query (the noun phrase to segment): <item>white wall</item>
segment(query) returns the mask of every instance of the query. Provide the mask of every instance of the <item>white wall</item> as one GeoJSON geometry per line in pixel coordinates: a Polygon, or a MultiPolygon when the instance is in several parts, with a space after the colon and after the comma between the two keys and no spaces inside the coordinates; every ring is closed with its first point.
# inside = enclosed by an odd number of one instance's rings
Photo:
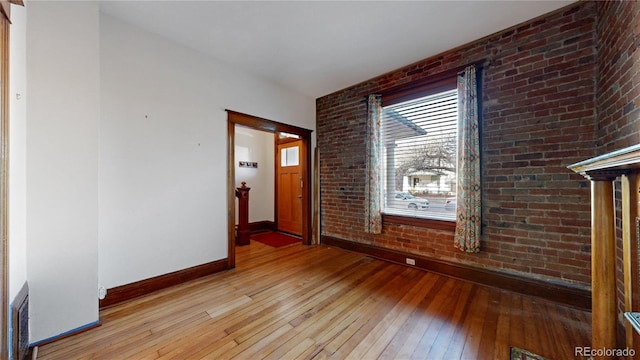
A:
{"type": "Polygon", "coordinates": [[[203,55],[103,14],[101,18],[101,83],[100,204],[99,281],[102,286],[110,288],[227,257],[227,190],[226,178],[227,150],[227,109],[312,129],[315,122],[315,101],[223,64],[203,55]]]}
{"type": "MultiPolygon", "coordinates": [[[[98,321],[98,285],[110,288],[227,257],[226,187],[227,141],[227,116],[225,108],[312,129],[315,122],[315,101],[216,61],[203,55],[99,13],[98,2],[31,1],[27,3],[26,50],[26,90],[21,90],[26,106],[26,127],[14,129],[16,148],[13,181],[27,184],[13,188],[14,205],[12,214],[17,238],[26,236],[26,246],[18,241],[11,254],[17,269],[12,275],[12,294],[27,276],[30,286],[31,343],[38,342],[98,321]]],[[[17,104],[15,120],[25,117],[17,104]]]]}
{"type": "Polygon", "coordinates": [[[99,91],[99,11],[97,2],[57,2],[33,1],[27,3],[27,146],[26,150],[27,238],[27,269],[30,292],[31,341],[36,342],[98,321],[97,287],[98,271],[98,177],[100,100],[99,91]]]}
{"type": "MultiPolygon", "coordinates": [[[[251,189],[249,193],[249,222],[266,221],[274,221],[275,187],[275,173],[274,134],[245,127],[236,125],[235,130],[235,162],[236,187],[240,187],[243,180],[251,189]],[[258,162],[258,168],[253,168],[239,167],[239,161],[243,161],[258,162]]],[[[236,206],[236,225],[238,222],[238,206],[236,206]]]]}
{"type": "Polygon", "coordinates": [[[10,48],[10,89],[9,93],[10,107],[10,122],[9,129],[10,133],[9,152],[10,157],[9,182],[9,277],[9,302],[13,301],[27,279],[26,214],[26,81],[26,11],[24,7],[11,5],[10,48]]]}

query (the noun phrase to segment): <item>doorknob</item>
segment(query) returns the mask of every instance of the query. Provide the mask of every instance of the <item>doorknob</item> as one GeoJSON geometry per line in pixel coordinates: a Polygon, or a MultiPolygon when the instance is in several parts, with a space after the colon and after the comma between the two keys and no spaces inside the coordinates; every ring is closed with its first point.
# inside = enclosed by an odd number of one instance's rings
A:
{"type": "Polygon", "coordinates": [[[301,199],[302,197],[302,195],[298,195],[298,198],[301,199]]]}

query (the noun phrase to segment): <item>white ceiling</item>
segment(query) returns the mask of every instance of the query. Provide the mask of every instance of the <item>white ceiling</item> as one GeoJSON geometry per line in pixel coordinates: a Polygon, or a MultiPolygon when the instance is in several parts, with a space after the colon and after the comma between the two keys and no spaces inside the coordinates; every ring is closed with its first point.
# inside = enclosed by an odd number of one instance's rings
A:
{"type": "Polygon", "coordinates": [[[491,34],[566,5],[573,1],[310,1],[101,1],[100,11],[190,47],[237,68],[263,77],[313,98],[322,96],[491,34]]]}

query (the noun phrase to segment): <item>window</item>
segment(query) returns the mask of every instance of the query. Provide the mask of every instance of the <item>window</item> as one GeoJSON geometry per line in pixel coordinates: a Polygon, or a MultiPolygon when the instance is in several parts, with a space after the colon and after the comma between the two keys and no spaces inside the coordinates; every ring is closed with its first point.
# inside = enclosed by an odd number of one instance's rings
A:
{"type": "Polygon", "coordinates": [[[283,148],[281,150],[281,165],[282,167],[293,166],[298,166],[299,164],[299,151],[298,146],[293,146],[295,147],[291,147],[283,148]]]}
{"type": "Polygon", "coordinates": [[[432,79],[405,85],[401,88],[390,89],[383,94],[369,94],[367,101],[366,152],[364,191],[364,232],[381,235],[384,222],[449,230],[454,230],[454,247],[465,252],[479,252],[482,229],[482,192],[480,138],[481,117],[478,105],[480,76],[473,64],[432,79]]]}
{"type": "Polygon", "coordinates": [[[458,106],[457,91],[454,84],[451,88],[438,91],[425,96],[423,92],[416,98],[385,106],[383,104],[380,127],[381,145],[382,153],[380,157],[382,176],[381,186],[382,202],[382,212],[385,214],[444,220],[455,220],[457,173],[457,142],[458,106]]]}

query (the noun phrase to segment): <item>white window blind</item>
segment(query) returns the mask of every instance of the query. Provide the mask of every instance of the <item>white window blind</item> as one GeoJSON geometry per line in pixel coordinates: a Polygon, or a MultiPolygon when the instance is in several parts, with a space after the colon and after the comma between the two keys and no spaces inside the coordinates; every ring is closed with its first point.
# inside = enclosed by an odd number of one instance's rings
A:
{"type": "Polygon", "coordinates": [[[383,152],[381,157],[383,213],[450,220],[455,220],[455,208],[458,109],[457,100],[457,90],[453,89],[413,100],[384,107],[381,119],[381,144],[383,152]]]}

